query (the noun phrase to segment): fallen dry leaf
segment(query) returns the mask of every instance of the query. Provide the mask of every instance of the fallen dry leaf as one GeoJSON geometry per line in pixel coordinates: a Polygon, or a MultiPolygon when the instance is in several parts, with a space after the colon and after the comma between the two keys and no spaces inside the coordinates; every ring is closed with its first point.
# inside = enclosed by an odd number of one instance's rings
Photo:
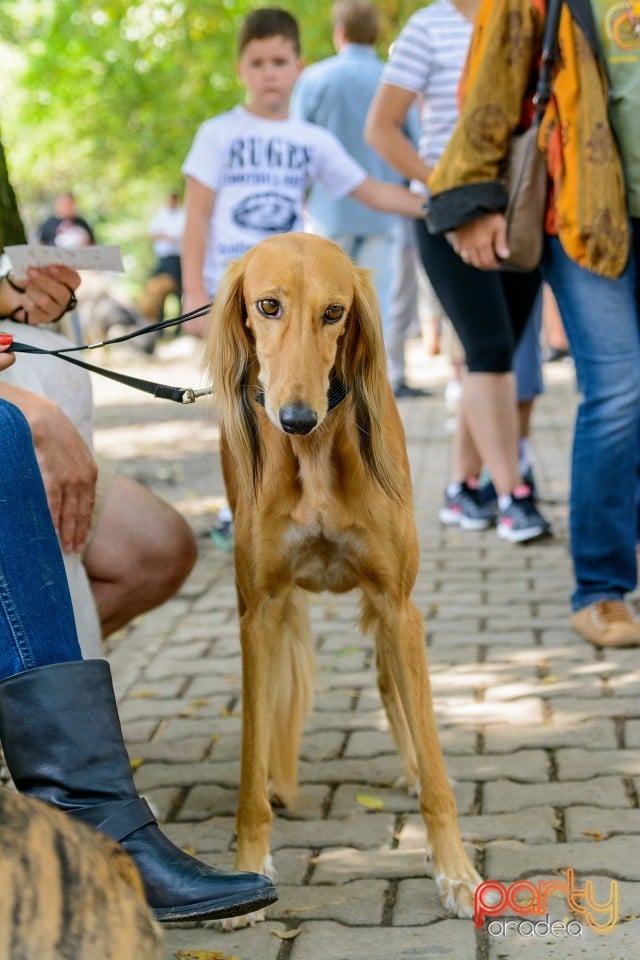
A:
{"type": "Polygon", "coordinates": [[[301,929],[296,929],[294,930],[280,931],[276,930],[272,931],[274,935],[283,940],[288,940],[293,939],[299,935],[302,932],[301,929]]]}
{"type": "Polygon", "coordinates": [[[599,842],[606,839],[606,835],[605,835],[594,829],[589,829],[589,830],[582,831],[583,835],[590,836],[594,839],[595,842],[599,842]]]}
{"type": "Polygon", "coordinates": [[[381,798],[361,793],[357,793],[356,796],[356,801],[362,806],[368,809],[375,810],[380,810],[384,808],[384,803],[381,798]]]}

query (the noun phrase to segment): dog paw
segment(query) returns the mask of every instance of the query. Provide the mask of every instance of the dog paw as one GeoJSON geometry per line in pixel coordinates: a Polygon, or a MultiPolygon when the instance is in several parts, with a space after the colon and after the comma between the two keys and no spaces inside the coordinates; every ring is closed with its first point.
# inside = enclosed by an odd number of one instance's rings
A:
{"type": "Polygon", "coordinates": [[[420,793],[421,787],[420,781],[414,777],[410,777],[405,774],[401,774],[393,784],[393,787],[397,789],[406,789],[409,796],[418,797],[420,793]]]}
{"type": "Polygon", "coordinates": [[[474,896],[476,888],[481,881],[479,875],[473,871],[473,875],[468,879],[457,880],[440,873],[435,878],[441,900],[445,909],[450,914],[462,918],[472,918],[474,911],[474,896]]]}
{"type": "Polygon", "coordinates": [[[265,910],[262,909],[242,916],[227,918],[216,922],[216,928],[222,932],[228,932],[253,926],[257,923],[265,921],[265,910]]]}

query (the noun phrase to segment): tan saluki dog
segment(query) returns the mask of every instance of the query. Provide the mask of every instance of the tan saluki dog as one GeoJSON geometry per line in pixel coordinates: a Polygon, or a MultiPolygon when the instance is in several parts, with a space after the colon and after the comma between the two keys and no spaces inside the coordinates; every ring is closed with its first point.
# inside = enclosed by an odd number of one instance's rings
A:
{"type": "Polygon", "coordinates": [[[307,233],[277,235],[258,244],[226,271],[212,309],[206,355],[220,410],[223,472],[235,524],[235,566],[242,648],[243,731],[237,831],[237,869],[272,872],[269,835],[272,818],[269,791],[287,806],[295,799],[300,736],[312,698],[314,647],[308,619],[306,592],[361,590],[361,627],[375,639],[379,690],[403,764],[407,785],[417,790],[433,858],[435,876],[445,908],[459,916],[471,917],[478,876],[462,847],[455,804],[445,769],[433,712],[426,657],[423,618],[411,598],[419,557],[404,432],[387,377],[379,308],[368,272],[356,267],[335,243],[307,233]]]}

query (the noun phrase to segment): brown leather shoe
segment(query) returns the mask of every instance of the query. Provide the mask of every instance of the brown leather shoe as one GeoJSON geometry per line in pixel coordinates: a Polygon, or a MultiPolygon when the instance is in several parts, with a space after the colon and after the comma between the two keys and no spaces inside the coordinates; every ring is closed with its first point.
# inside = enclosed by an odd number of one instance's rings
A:
{"type": "Polygon", "coordinates": [[[640,623],[633,618],[625,603],[619,600],[602,600],[582,608],[574,613],[570,619],[571,626],[586,639],[599,648],[612,648],[640,646],[640,623]]]}

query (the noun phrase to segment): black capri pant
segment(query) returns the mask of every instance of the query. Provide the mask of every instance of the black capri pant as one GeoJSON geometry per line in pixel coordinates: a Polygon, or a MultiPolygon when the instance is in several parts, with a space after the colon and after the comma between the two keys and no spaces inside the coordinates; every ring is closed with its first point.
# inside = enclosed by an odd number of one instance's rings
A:
{"type": "Polygon", "coordinates": [[[533,308],[541,283],[540,272],[483,271],[464,263],[443,236],[429,234],[424,221],[416,220],[417,240],[420,257],[431,284],[445,312],[449,318],[464,348],[467,368],[471,373],[503,373],[512,371],[513,355],[533,308]]]}

